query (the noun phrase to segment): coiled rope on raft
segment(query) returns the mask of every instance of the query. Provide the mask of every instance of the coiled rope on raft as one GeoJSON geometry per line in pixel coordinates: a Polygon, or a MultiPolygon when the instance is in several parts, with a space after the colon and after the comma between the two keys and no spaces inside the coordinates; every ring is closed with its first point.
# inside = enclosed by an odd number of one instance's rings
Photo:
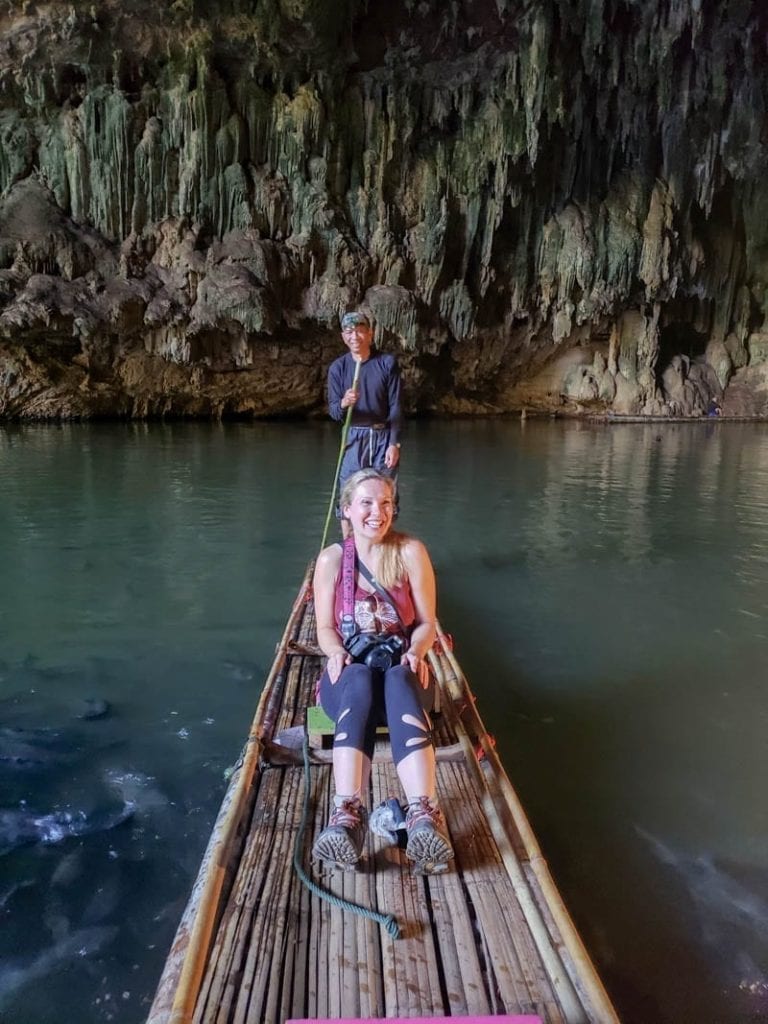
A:
{"type": "Polygon", "coordinates": [[[304,776],[304,797],[302,815],[294,846],[293,866],[303,884],[315,895],[332,905],[361,917],[375,921],[383,926],[392,938],[397,939],[401,937],[401,929],[394,915],[384,914],[343,899],[317,885],[305,872],[302,865],[302,857],[306,827],[309,819],[310,809],[311,774],[310,769],[308,738],[305,733],[303,748],[304,776]]]}
{"type": "MultiPolygon", "coordinates": [[[[293,859],[293,867],[301,881],[313,895],[343,910],[376,922],[383,926],[391,937],[396,939],[401,937],[401,929],[395,917],[390,914],[383,914],[339,897],[317,885],[305,872],[302,862],[305,834],[310,815],[311,793],[311,777],[308,738],[305,730],[303,745],[304,783],[304,794],[302,815],[294,846],[293,859]]],[[[353,407],[349,405],[342,429],[340,447],[320,547],[320,551],[325,548],[334,505],[353,407]]],[[[356,360],[353,378],[352,389],[357,385],[361,363],[356,360]]]]}

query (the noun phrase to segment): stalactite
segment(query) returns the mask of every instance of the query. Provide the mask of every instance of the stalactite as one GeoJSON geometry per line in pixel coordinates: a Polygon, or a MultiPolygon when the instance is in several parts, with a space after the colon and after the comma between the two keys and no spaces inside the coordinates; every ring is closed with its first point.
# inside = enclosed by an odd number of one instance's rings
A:
{"type": "MultiPolygon", "coordinates": [[[[702,338],[681,384],[682,362],[669,377],[677,410],[696,391],[696,409],[710,380],[721,389],[760,364],[768,319],[768,189],[764,183],[765,23],[752,6],[665,0],[640,5],[618,0],[540,0],[516,9],[505,0],[399,3],[386,13],[357,1],[287,0],[248,8],[216,0],[207,19],[141,2],[133,13],[74,0],[69,14],[57,19],[43,9],[0,45],[0,263],[15,272],[0,283],[0,307],[19,338],[34,332],[41,305],[25,298],[24,273],[60,275],[75,285],[81,268],[98,268],[79,232],[93,232],[108,247],[136,306],[175,317],[172,345],[151,348],[188,364],[207,357],[204,330],[231,332],[231,339],[328,327],[343,306],[377,294],[382,336],[418,351],[427,325],[431,352],[445,345],[471,361],[485,336],[512,338],[515,325],[525,324],[513,362],[523,383],[527,367],[575,346],[584,347],[584,368],[565,389],[631,410],[665,409],[664,375],[678,328],[702,338]],[[69,225],[40,240],[10,227],[13,191],[34,178],[69,225]],[[249,284],[244,262],[230,290],[206,255],[213,244],[254,246],[257,234],[275,244],[284,256],[267,262],[249,284]],[[191,230],[196,250],[167,255],[191,230]],[[168,278],[157,277],[158,258],[176,267],[168,278]],[[189,347],[178,341],[186,328],[199,340],[189,347]],[[605,366],[593,364],[590,336],[605,366]]],[[[78,299],[52,285],[47,330],[73,331],[78,299]]],[[[231,341],[232,366],[247,366],[249,345],[231,341]]],[[[500,405],[517,400],[515,387],[495,397],[500,405]]],[[[83,317],[98,332],[98,307],[83,317]]]]}

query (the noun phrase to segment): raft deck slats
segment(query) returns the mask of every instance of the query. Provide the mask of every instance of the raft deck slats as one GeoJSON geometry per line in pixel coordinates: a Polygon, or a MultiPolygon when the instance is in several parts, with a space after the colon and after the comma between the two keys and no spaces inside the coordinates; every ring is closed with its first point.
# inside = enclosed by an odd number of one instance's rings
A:
{"type": "MultiPolygon", "coordinates": [[[[333,775],[327,763],[312,766],[312,810],[304,838],[304,864],[316,882],[339,896],[397,918],[404,936],[394,941],[380,925],[323,902],[301,884],[292,867],[294,843],[301,824],[305,773],[300,765],[261,763],[240,800],[244,816],[227,848],[207,860],[237,859],[217,906],[210,946],[200,954],[201,983],[176,998],[176,1012],[167,1012],[178,959],[170,960],[148,1024],[280,1024],[288,1018],[354,1018],[537,1014],[548,1024],[613,1023],[618,1020],[561,906],[520,809],[495,755],[490,753],[485,771],[477,765],[474,750],[488,741],[455,658],[445,653],[436,664],[442,691],[442,713],[435,722],[436,745],[455,759],[438,761],[438,790],[457,855],[446,873],[426,877],[413,875],[405,853],[368,834],[365,862],[358,872],[329,872],[308,864],[312,840],[328,818],[333,775]]],[[[251,737],[267,756],[280,737],[298,734],[320,670],[311,600],[295,611],[280,647],[251,737]]],[[[378,743],[371,775],[372,804],[401,793],[385,741],[378,743]]],[[[194,906],[185,914],[186,928],[194,916],[194,906]]]]}

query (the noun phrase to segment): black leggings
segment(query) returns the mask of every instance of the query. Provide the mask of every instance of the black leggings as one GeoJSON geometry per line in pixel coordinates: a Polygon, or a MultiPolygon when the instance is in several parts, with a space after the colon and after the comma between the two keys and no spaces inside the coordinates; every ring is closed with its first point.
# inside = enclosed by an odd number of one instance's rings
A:
{"type": "Polygon", "coordinates": [[[394,764],[398,765],[403,758],[414,751],[432,745],[431,724],[426,713],[432,708],[434,696],[434,683],[432,679],[425,690],[408,666],[397,665],[384,672],[369,669],[365,664],[354,663],[344,668],[336,684],[331,684],[326,670],[320,679],[320,702],[324,710],[336,724],[334,747],[349,747],[361,751],[371,759],[373,755],[377,725],[387,724],[389,730],[394,764]],[[408,716],[423,724],[424,728],[406,720],[408,716]]]}

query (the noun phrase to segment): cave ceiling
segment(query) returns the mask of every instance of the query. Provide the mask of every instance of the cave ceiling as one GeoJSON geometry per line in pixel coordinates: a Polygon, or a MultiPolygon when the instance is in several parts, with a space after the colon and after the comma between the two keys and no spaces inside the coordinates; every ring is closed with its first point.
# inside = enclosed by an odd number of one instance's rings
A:
{"type": "Polygon", "coordinates": [[[324,370],[339,349],[339,312],[363,304],[374,314],[378,344],[400,354],[409,410],[473,414],[533,409],[642,415],[765,414],[768,409],[768,186],[766,182],[768,6],[748,2],[599,0],[421,0],[378,4],[361,0],[255,0],[37,3],[0,0],[0,417],[271,415],[321,410],[324,370]]]}

